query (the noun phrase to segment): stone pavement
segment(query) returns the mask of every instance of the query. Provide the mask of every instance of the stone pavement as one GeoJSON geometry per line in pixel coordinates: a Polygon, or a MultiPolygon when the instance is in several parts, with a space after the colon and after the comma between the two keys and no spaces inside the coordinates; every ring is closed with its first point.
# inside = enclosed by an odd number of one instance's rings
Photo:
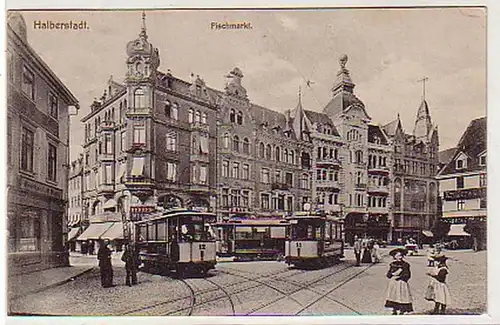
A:
{"type": "MultiPolygon", "coordinates": [[[[450,272],[447,281],[452,297],[452,302],[447,308],[447,314],[481,314],[486,313],[487,292],[486,283],[486,251],[476,252],[470,250],[444,251],[444,253],[451,259],[447,261],[450,272]]],[[[335,293],[336,298],[361,313],[367,315],[389,315],[391,310],[384,308],[386,287],[380,284],[387,281],[386,275],[389,263],[393,260],[390,256],[385,255],[380,264],[375,264],[364,272],[357,278],[338,289],[335,293]]],[[[410,264],[412,276],[409,282],[413,299],[414,314],[430,314],[435,304],[424,299],[424,293],[430,278],[426,273],[428,271],[426,254],[422,249],[419,256],[408,256],[404,259],[410,264]]],[[[346,259],[354,258],[352,250],[346,250],[346,259]]],[[[390,248],[381,250],[386,253],[390,248]]]]}
{"type": "Polygon", "coordinates": [[[33,293],[39,292],[62,284],[73,280],[77,277],[89,272],[93,269],[93,266],[70,266],[66,267],[61,267],[44,270],[31,273],[12,276],[8,278],[8,299],[11,300],[33,293]]]}

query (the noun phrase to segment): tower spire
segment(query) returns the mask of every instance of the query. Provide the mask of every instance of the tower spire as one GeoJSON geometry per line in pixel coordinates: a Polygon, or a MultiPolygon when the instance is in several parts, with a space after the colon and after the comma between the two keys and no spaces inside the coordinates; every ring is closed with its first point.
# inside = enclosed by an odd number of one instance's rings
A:
{"type": "Polygon", "coordinates": [[[425,76],[417,81],[422,82],[423,86],[422,99],[422,101],[425,101],[426,89],[425,84],[426,86],[426,81],[430,80],[429,79],[429,78],[425,76]]]}
{"type": "Polygon", "coordinates": [[[141,29],[140,36],[145,39],[149,38],[148,37],[147,35],[146,20],[146,15],[144,9],[142,12],[142,18],[141,29]]]}
{"type": "Polygon", "coordinates": [[[301,85],[299,85],[298,98],[299,96],[299,103],[301,100],[301,85]]]}

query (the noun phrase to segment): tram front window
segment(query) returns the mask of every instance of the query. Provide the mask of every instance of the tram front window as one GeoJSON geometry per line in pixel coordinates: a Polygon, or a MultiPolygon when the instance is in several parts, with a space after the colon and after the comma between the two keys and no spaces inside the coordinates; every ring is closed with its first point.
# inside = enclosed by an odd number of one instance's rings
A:
{"type": "Polygon", "coordinates": [[[186,223],[181,225],[181,240],[189,242],[192,241],[201,241],[214,240],[209,228],[205,224],[201,223],[186,223]]]}
{"type": "Polygon", "coordinates": [[[302,221],[292,226],[292,238],[296,240],[312,240],[319,239],[321,234],[321,228],[315,224],[310,222],[306,222],[302,221]]]}

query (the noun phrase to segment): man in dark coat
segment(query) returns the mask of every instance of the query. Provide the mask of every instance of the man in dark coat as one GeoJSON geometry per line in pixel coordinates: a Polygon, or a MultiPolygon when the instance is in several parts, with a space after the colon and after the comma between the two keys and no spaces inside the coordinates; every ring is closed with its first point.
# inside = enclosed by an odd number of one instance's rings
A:
{"type": "Polygon", "coordinates": [[[121,259],[125,263],[126,273],[126,285],[131,286],[137,284],[137,269],[139,265],[139,261],[137,251],[133,245],[127,244],[124,252],[121,259]]]}
{"type": "Polygon", "coordinates": [[[362,245],[361,238],[360,240],[356,234],[353,247],[356,259],[356,266],[360,266],[360,262],[362,249],[362,245]]]}
{"type": "Polygon", "coordinates": [[[101,241],[97,257],[98,257],[101,276],[101,285],[105,288],[113,287],[113,272],[111,260],[111,251],[108,247],[108,241],[101,241]]]}

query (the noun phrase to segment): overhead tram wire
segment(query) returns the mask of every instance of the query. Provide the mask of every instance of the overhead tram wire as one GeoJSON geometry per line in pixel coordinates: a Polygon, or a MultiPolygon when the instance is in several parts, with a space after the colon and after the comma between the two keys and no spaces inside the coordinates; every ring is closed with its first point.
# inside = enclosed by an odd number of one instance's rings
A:
{"type": "MultiPolygon", "coordinates": [[[[316,101],[318,104],[320,108],[324,108],[326,105],[325,103],[321,103],[316,94],[312,88],[309,84],[308,81],[312,81],[310,79],[305,77],[304,75],[296,65],[285,55],[281,53],[281,57],[285,59],[286,61],[290,62],[302,79],[303,81],[311,91],[313,95],[313,97],[316,101]]],[[[279,43],[277,39],[273,34],[268,27],[265,27],[268,33],[274,41],[277,46],[278,50],[280,47],[279,43]]]]}

